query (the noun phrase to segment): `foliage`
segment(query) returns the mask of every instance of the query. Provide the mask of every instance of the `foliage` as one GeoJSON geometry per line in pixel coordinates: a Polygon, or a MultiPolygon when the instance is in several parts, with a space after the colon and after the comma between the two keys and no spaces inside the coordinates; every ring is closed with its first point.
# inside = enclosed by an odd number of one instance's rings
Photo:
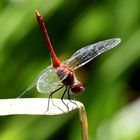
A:
{"type": "MultiPolygon", "coordinates": [[[[82,47],[96,42],[102,40],[116,37],[120,37],[122,39],[122,43],[117,47],[108,52],[103,54],[76,72],[77,74],[84,83],[85,87],[85,91],[82,96],[77,97],[77,100],[82,101],[86,106],[89,125],[89,138],[99,140],[130,140],[126,135],[125,129],[121,128],[122,131],[117,131],[122,125],[114,125],[119,128],[113,129],[114,119],[117,123],[116,117],[121,111],[123,109],[131,103],[133,104],[139,96],[140,91],[137,85],[139,85],[139,79],[140,39],[139,14],[140,4],[139,0],[119,0],[115,1],[109,0],[94,1],[90,0],[73,0],[69,1],[59,0],[52,1],[46,0],[42,1],[24,0],[1,0],[0,3],[0,81],[0,98],[15,98],[32,82],[40,71],[50,65],[50,60],[48,51],[36,21],[34,13],[36,9],[39,10],[45,21],[53,45],[58,56],[61,60],[65,60],[77,50],[82,47]]],[[[0,134],[1,140],[40,140],[55,139],[80,140],[80,126],[78,116],[74,113],[53,117],[31,116],[12,116],[0,118],[0,134]]],[[[136,140],[140,139],[140,124],[134,129],[133,120],[126,125],[131,128],[127,131],[136,130],[131,133],[131,140],[136,140]]],[[[34,89],[27,94],[26,97],[47,97],[47,95],[41,95],[34,89]]],[[[132,119],[137,119],[140,115],[136,116],[132,119]]],[[[131,115],[127,113],[127,116],[131,115]]],[[[121,116],[125,118],[126,116],[121,116]]]]}

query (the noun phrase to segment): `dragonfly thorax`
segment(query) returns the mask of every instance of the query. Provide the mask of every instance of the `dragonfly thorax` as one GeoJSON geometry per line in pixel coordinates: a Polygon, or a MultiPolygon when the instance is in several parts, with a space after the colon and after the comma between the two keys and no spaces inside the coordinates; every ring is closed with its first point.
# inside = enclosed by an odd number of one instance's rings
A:
{"type": "Polygon", "coordinates": [[[72,69],[67,67],[66,65],[62,64],[61,63],[61,67],[57,68],[57,75],[60,79],[60,81],[62,77],[63,80],[62,81],[63,84],[67,86],[72,85],[74,81],[74,73],[72,69]],[[65,77],[66,74],[66,78],[63,79],[63,77],[65,77]]]}

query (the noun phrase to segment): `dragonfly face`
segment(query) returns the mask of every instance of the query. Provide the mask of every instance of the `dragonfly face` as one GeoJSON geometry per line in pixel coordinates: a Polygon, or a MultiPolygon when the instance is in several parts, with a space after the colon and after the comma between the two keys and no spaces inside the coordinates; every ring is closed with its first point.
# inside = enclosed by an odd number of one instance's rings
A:
{"type": "Polygon", "coordinates": [[[74,82],[71,86],[71,90],[74,94],[75,95],[79,95],[84,91],[84,87],[82,83],[78,81],[74,82]]]}

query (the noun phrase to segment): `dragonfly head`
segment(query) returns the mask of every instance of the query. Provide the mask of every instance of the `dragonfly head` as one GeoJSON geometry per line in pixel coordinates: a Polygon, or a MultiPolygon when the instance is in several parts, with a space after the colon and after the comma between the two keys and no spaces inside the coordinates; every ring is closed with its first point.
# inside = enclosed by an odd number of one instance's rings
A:
{"type": "Polygon", "coordinates": [[[78,81],[76,82],[74,82],[71,86],[71,90],[75,95],[79,95],[84,91],[84,87],[82,83],[78,81]]]}

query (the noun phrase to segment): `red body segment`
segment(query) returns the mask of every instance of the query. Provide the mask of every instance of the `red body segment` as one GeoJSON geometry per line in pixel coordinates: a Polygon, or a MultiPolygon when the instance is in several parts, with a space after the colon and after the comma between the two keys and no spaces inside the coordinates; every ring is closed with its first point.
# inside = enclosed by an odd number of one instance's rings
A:
{"type": "Polygon", "coordinates": [[[53,65],[54,69],[55,68],[60,66],[60,62],[57,57],[52,46],[50,39],[48,35],[47,30],[44,23],[42,18],[39,12],[37,11],[35,11],[37,21],[43,34],[44,39],[47,44],[49,48],[50,53],[53,65]]]}

